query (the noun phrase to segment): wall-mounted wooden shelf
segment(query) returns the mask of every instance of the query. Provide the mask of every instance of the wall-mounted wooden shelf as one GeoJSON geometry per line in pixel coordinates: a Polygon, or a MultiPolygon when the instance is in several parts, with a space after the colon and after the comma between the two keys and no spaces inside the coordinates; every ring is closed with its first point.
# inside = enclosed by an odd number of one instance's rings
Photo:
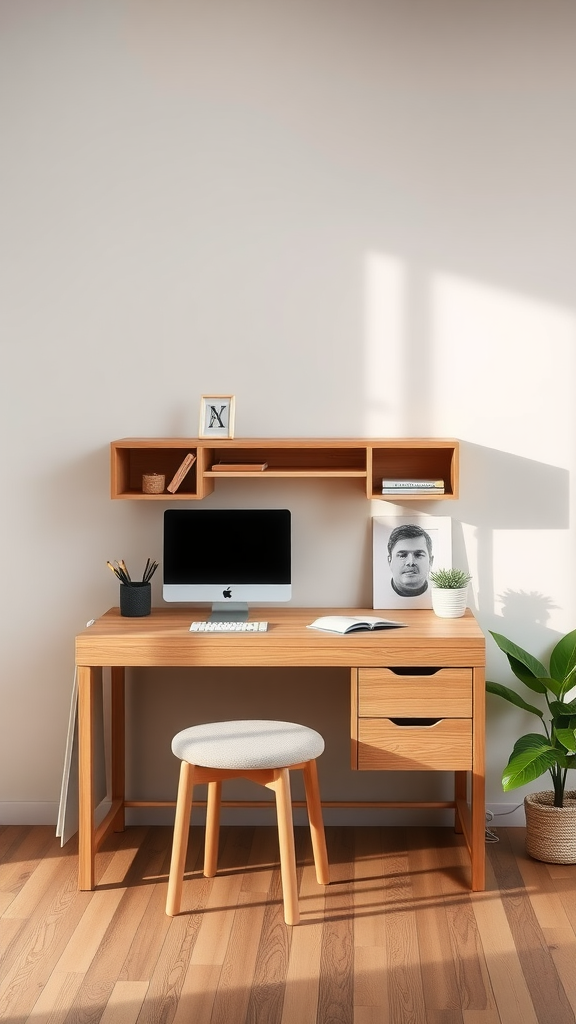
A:
{"type": "Polygon", "coordinates": [[[304,439],[257,439],[125,438],[111,443],[111,498],[151,501],[200,500],[213,491],[215,480],[221,478],[305,478],[314,479],[345,478],[363,480],[367,498],[392,501],[439,500],[458,498],[459,481],[459,443],[453,439],[304,439]],[[196,461],[175,494],[142,494],[142,474],[147,473],[163,473],[168,484],[188,452],[196,454],[196,461]],[[444,479],[445,494],[409,493],[403,491],[393,496],[381,494],[382,478],[421,479],[444,479]],[[244,471],[213,471],[212,466],[218,463],[267,463],[266,470],[244,471]]]}

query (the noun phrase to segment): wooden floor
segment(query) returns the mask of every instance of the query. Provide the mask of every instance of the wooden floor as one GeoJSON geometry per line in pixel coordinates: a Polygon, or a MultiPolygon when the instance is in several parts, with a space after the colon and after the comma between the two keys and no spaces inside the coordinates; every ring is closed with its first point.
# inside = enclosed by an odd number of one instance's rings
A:
{"type": "Polygon", "coordinates": [[[133,828],[113,837],[98,857],[99,890],[89,893],[76,891],[77,860],[73,840],[62,850],[51,828],[0,826],[0,1020],[5,1024],[91,1024],[153,1024],[377,1024],[568,1024],[576,1018],[576,866],[544,865],[525,856],[523,828],[500,828],[498,843],[488,845],[488,881],[485,893],[470,894],[463,840],[448,828],[328,828],[327,835],[333,883],[325,889],[316,885],[307,830],[297,829],[302,924],[292,929],[283,924],[275,829],[224,828],[221,843],[221,874],[206,881],[200,871],[202,829],[193,829],[181,916],[170,920],[163,913],[172,830],[165,828],[133,828]]]}

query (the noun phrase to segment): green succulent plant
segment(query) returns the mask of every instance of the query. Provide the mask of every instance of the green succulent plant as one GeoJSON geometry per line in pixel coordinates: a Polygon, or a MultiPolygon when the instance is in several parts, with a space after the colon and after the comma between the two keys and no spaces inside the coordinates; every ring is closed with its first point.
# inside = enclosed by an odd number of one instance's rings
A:
{"type": "Polygon", "coordinates": [[[501,634],[490,631],[499,648],[505,653],[514,675],[533,692],[544,696],[547,707],[545,712],[528,702],[514,690],[497,682],[487,681],[486,686],[487,692],[498,696],[539,718],[544,733],[528,733],[517,740],[502,775],[502,787],[505,792],[531,782],[548,771],[552,778],[554,793],[554,806],[563,807],[568,769],[576,768],[576,700],[567,701],[566,696],[576,685],[576,629],[563,636],[550,653],[549,670],[538,660],[501,634]]]}
{"type": "Polygon", "coordinates": [[[448,569],[441,569],[429,572],[429,579],[437,588],[444,589],[462,589],[470,582],[472,578],[470,574],[463,570],[454,568],[448,569]]]}

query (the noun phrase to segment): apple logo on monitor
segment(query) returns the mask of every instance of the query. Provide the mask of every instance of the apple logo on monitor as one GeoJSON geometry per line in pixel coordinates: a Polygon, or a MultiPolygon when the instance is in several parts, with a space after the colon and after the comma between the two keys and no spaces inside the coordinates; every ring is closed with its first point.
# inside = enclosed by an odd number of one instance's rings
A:
{"type": "Polygon", "coordinates": [[[222,593],[224,598],[231,598],[232,596],[231,587],[226,587],[228,588],[224,589],[222,593]]]}

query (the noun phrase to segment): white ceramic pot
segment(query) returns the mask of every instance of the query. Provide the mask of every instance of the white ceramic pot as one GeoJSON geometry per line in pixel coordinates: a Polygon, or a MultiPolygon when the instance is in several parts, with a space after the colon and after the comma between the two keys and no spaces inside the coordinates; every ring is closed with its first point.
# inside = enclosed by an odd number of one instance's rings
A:
{"type": "Polygon", "coordinates": [[[436,615],[440,617],[460,617],[464,615],[467,605],[467,600],[468,586],[457,589],[444,589],[436,587],[432,584],[431,591],[432,606],[436,615]]]}

